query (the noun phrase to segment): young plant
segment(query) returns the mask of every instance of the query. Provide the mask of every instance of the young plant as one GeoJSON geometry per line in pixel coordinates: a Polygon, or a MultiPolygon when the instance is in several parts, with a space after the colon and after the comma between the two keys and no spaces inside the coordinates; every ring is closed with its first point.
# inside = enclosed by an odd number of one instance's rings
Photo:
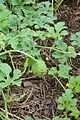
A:
{"type": "Polygon", "coordinates": [[[69,83],[69,87],[73,92],[74,93],[80,93],[80,76],[74,77],[73,75],[71,78],[70,76],[69,83]]]}
{"type": "Polygon", "coordinates": [[[80,48],[80,31],[78,32],[75,33],[77,34],[73,34],[70,36],[70,40],[72,41],[72,44],[71,42],[72,46],[79,46],[80,48]]]}
{"type": "Polygon", "coordinates": [[[3,88],[8,87],[7,91],[8,95],[7,96],[7,101],[9,98],[9,88],[11,84],[14,85],[20,86],[22,81],[20,80],[19,79],[21,75],[21,71],[19,69],[15,69],[13,72],[13,76],[11,79],[10,74],[12,72],[11,67],[6,63],[0,63],[0,88],[5,89],[3,88]]]}
{"type": "Polygon", "coordinates": [[[64,92],[66,93],[61,94],[63,95],[59,97],[58,102],[58,109],[61,110],[65,110],[64,115],[66,118],[69,112],[70,112],[70,116],[75,116],[73,117],[78,118],[79,114],[79,112],[77,108],[76,109],[77,99],[72,97],[74,96],[73,95],[71,90],[69,89],[68,89],[64,92]],[[76,115],[75,113],[76,111],[76,115]]]}
{"type": "Polygon", "coordinates": [[[65,117],[64,118],[62,117],[57,116],[52,119],[53,120],[71,120],[69,118],[65,117]]]}

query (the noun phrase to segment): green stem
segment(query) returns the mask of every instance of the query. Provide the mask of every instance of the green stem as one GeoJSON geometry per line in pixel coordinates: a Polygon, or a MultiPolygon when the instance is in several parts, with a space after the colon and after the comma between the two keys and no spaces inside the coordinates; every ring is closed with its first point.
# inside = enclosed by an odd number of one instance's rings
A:
{"type": "Polygon", "coordinates": [[[0,57],[1,56],[8,53],[13,52],[14,53],[15,52],[23,54],[26,56],[27,56],[35,61],[37,61],[35,58],[28,54],[22,51],[18,50],[10,50],[0,53],[0,57]]]}
{"type": "Polygon", "coordinates": [[[8,83],[7,94],[7,102],[9,98],[9,91],[10,87],[9,86],[9,80],[10,82],[9,77],[8,75],[7,79],[8,83]]]}
{"type": "Polygon", "coordinates": [[[26,60],[24,64],[24,69],[22,73],[22,75],[25,73],[27,68],[29,59],[27,57],[26,60]]]}
{"type": "Polygon", "coordinates": [[[4,120],[5,116],[1,111],[0,113],[0,118],[3,120],[4,120]]]}
{"type": "Polygon", "coordinates": [[[5,106],[6,118],[8,120],[9,120],[8,115],[7,104],[5,96],[3,90],[1,90],[2,95],[4,100],[5,106]]]}
{"type": "Polygon", "coordinates": [[[9,54],[11,61],[12,66],[15,71],[15,68],[12,57],[10,51],[9,54]]]}
{"type": "Polygon", "coordinates": [[[36,47],[43,48],[44,48],[57,51],[61,53],[70,54],[72,52],[68,52],[62,51],[58,49],[51,47],[39,46],[36,47]]]}
{"type": "Polygon", "coordinates": [[[65,91],[67,90],[65,88],[58,78],[54,75],[53,77],[55,78],[64,90],[65,91]]]}
{"type": "Polygon", "coordinates": [[[61,5],[64,0],[61,0],[59,4],[57,6],[55,10],[56,12],[58,9],[61,5]]]}
{"type": "Polygon", "coordinates": [[[53,16],[53,9],[54,5],[53,7],[54,0],[52,0],[52,18],[53,16]]]}

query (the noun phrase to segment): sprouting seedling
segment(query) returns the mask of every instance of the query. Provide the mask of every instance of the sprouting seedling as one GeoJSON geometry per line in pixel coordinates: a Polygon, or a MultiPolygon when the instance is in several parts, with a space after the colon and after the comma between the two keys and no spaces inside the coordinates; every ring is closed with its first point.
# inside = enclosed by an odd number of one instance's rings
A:
{"type": "Polygon", "coordinates": [[[61,94],[63,95],[59,97],[58,102],[58,109],[61,110],[65,110],[64,115],[65,116],[67,117],[68,113],[69,111],[70,113],[70,115],[76,117],[74,118],[78,118],[79,114],[79,112],[77,108],[76,109],[77,99],[72,97],[74,96],[73,95],[71,90],[69,89],[68,89],[64,92],[66,93],[61,94]],[[76,114],[75,115],[75,113],[76,113],[76,114]]]}
{"type": "Polygon", "coordinates": [[[72,42],[72,44],[71,42],[72,46],[76,46],[76,45],[80,47],[80,32],[75,33],[77,34],[72,34],[70,37],[70,38],[72,42]]]}
{"type": "Polygon", "coordinates": [[[73,77],[70,77],[69,82],[69,88],[72,89],[73,93],[80,93],[80,76],[75,77],[71,76],[73,77]]]}
{"type": "Polygon", "coordinates": [[[7,110],[7,102],[9,99],[9,91],[11,83],[13,85],[15,85],[20,86],[21,84],[21,80],[19,80],[19,78],[21,75],[21,71],[17,69],[16,68],[13,72],[13,76],[11,78],[10,74],[12,71],[11,67],[6,63],[0,63],[0,91],[2,94],[4,100],[5,106],[6,118],[4,119],[9,120],[7,110]],[[4,93],[3,90],[6,86],[7,88],[7,98],[6,98],[4,93]]]}

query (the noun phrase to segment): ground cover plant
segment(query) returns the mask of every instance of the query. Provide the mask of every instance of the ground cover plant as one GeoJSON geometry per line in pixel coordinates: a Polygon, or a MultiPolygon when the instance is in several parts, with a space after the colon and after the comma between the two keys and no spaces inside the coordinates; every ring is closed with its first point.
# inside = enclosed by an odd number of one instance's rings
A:
{"type": "MultiPolygon", "coordinates": [[[[26,74],[26,78],[31,77],[37,79],[37,82],[41,81],[40,86],[44,81],[46,85],[47,83],[46,76],[52,77],[53,80],[56,81],[59,86],[59,89],[62,89],[62,94],[59,95],[57,99],[57,105],[56,109],[62,114],[52,114],[49,119],[52,120],[72,120],[72,119],[76,120],[80,119],[80,110],[78,105],[79,101],[80,89],[80,81],[79,68],[78,70],[78,74],[76,75],[71,74],[72,71],[75,66],[72,65],[72,61],[76,59],[78,57],[80,57],[80,51],[79,53],[80,45],[80,31],[78,31],[69,35],[68,30],[65,24],[66,23],[62,21],[58,21],[54,14],[52,13],[57,10],[58,10],[59,6],[62,4],[63,0],[57,2],[60,2],[55,10],[53,12],[53,0],[51,4],[49,1],[37,3],[37,1],[33,0],[1,0],[0,5],[0,91],[1,101],[4,100],[3,105],[1,103],[0,108],[0,119],[3,120],[35,120],[33,119],[40,120],[47,120],[47,118],[43,116],[42,117],[35,115],[31,114],[30,111],[26,115],[26,113],[22,116],[17,116],[18,113],[16,111],[16,115],[10,112],[10,111],[15,110],[9,107],[9,104],[13,105],[14,103],[23,101],[22,105],[27,102],[29,99],[28,97],[25,103],[24,101],[26,96],[26,92],[22,92],[22,94],[18,95],[16,98],[12,97],[11,92],[12,87],[18,88],[22,89],[24,81],[22,80],[26,74]],[[23,67],[20,68],[17,64],[16,59],[14,59],[15,55],[20,55],[22,59],[23,55],[25,59],[21,61],[23,66],[23,67]],[[48,66],[49,60],[50,58],[55,63],[50,66],[48,66]],[[69,44],[63,40],[67,36],[69,40],[70,38],[70,44],[69,44]],[[45,44],[47,40],[48,40],[50,44],[45,44]],[[49,54],[46,54],[48,50],[49,54]]],[[[30,107],[29,105],[27,109],[30,107]]]]}

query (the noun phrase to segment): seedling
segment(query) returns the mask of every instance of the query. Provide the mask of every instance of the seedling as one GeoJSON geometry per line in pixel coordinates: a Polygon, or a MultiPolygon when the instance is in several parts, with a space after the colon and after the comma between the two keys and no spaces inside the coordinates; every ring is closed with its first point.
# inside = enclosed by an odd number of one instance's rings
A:
{"type": "Polygon", "coordinates": [[[72,42],[72,46],[76,46],[76,45],[80,47],[80,32],[75,33],[77,34],[72,34],[70,37],[70,38],[72,42]]]}
{"type": "Polygon", "coordinates": [[[78,118],[79,114],[79,112],[77,108],[76,109],[77,99],[72,97],[74,96],[73,95],[71,90],[69,89],[68,89],[64,92],[66,93],[61,94],[63,95],[59,97],[58,102],[58,109],[61,110],[65,110],[64,115],[65,116],[67,117],[69,111],[72,113],[69,115],[76,117],[74,118],[78,118]],[[76,115],[75,113],[76,111],[76,115]]]}
{"type": "Polygon", "coordinates": [[[80,93],[80,76],[75,77],[71,76],[73,77],[70,77],[69,82],[69,88],[72,89],[73,93],[80,93]]]}

